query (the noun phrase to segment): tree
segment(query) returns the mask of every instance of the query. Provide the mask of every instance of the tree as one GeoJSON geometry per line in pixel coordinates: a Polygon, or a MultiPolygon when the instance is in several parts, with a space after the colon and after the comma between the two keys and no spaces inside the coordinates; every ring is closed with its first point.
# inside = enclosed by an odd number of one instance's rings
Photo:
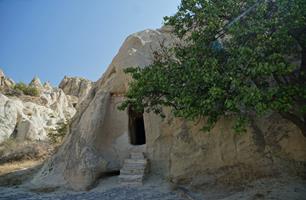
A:
{"type": "Polygon", "coordinates": [[[237,116],[236,124],[234,128],[238,131],[243,130],[247,122],[255,116],[260,116],[272,111],[280,113],[283,117],[295,123],[306,138],[306,0],[211,0],[182,0],[177,12],[174,16],[165,17],[165,24],[174,27],[174,33],[182,40],[181,44],[171,48],[163,47],[161,52],[155,52],[155,59],[152,65],[145,68],[128,68],[125,72],[130,73],[133,78],[126,96],[126,100],[120,105],[121,110],[131,105],[139,110],[144,109],[148,112],[153,111],[158,114],[162,114],[162,107],[167,106],[171,107],[175,116],[182,117],[189,120],[195,120],[201,118],[207,119],[207,124],[204,128],[209,131],[221,116],[229,114],[237,116]]]}

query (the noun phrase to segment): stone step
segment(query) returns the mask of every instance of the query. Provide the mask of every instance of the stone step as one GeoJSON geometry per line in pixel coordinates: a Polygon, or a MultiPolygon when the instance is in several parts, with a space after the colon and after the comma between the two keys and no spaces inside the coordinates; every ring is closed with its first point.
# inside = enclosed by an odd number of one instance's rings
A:
{"type": "Polygon", "coordinates": [[[123,166],[125,166],[134,168],[141,168],[146,166],[148,162],[147,160],[143,159],[135,160],[137,159],[126,159],[125,161],[124,159],[123,166]]]}
{"type": "Polygon", "coordinates": [[[147,165],[142,164],[138,164],[128,163],[129,164],[124,164],[124,165],[122,169],[131,170],[145,170],[147,165]]]}
{"type": "Polygon", "coordinates": [[[137,175],[141,175],[145,173],[146,171],[146,169],[144,168],[137,169],[133,168],[127,168],[125,167],[120,170],[120,174],[124,175],[128,175],[132,174],[137,175]]]}
{"type": "Polygon", "coordinates": [[[142,152],[133,152],[130,154],[131,158],[132,159],[145,159],[144,153],[142,152]]]}
{"type": "Polygon", "coordinates": [[[134,159],[128,158],[130,159],[126,159],[125,158],[124,163],[136,163],[143,164],[147,164],[148,160],[147,162],[147,159],[134,159]]]}
{"type": "Polygon", "coordinates": [[[126,182],[129,183],[133,182],[142,183],[144,177],[143,173],[142,175],[120,175],[119,178],[120,182],[122,183],[126,182]]]}
{"type": "Polygon", "coordinates": [[[145,175],[148,170],[148,160],[145,158],[144,153],[140,152],[132,152],[129,159],[125,159],[123,165],[122,169],[120,171],[119,180],[120,184],[129,186],[133,186],[142,185],[143,181],[145,175]]]}

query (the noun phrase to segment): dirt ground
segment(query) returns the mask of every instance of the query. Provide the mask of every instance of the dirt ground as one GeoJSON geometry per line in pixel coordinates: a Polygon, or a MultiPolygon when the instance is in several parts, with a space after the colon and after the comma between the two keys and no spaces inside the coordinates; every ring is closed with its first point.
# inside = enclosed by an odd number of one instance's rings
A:
{"type": "Polygon", "coordinates": [[[306,181],[298,178],[290,178],[286,177],[278,178],[261,179],[238,188],[228,188],[212,187],[212,186],[195,191],[185,186],[172,187],[168,182],[157,176],[149,176],[145,181],[143,186],[135,187],[124,187],[119,184],[118,176],[103,177],[92,190],[84,192],[76,192],[60,189],[56,191],[51,190],[42,192],[43,191],[28,189],[27,182],[33,174],[37,172],[42,164],[43,160],[24,160],[26,161],[8,163],[0,165],[0,194],[0,200],[54,200],[72,200],[76,199],[97,200],[137,200],[141,199],[150,200],[217,200],[306,200],[306,181]]]}
{"type": "Polygon", "coordinates": [[[145,182],[143,186],[135,187],[129,187],[121,186],[118,182],[118,176],[113,176],[111,177],[107,177],[101,180],[96,187],[89,191],[81,192],[76,192],[65,190],[52,191],[42,193],[42,192],[28,190],[25,185],[9,187],[0,187],[0,199],[3,200],[54,200],[72,200],[76,199],[97,200],[138,200],[142,199],[149,200],[207,200],[306,200],[306,181],[292,178],[288,178],[259,180],[248,185],[243,188],[229,190],[225,189],[207,188],[206,190],[198,191],[193,191],[185,187],[179,187],[174,189],[165,181],[157,177],[149,177],[145,182]]]}
{"type": "Polygon", "coordinates": [[[43,160],[24,160],[26,161],[18,162],[7,163],[0,165],[0,177],[7,174],[18,171],[24,170],[38,166],[42,164],[43,160]]]}

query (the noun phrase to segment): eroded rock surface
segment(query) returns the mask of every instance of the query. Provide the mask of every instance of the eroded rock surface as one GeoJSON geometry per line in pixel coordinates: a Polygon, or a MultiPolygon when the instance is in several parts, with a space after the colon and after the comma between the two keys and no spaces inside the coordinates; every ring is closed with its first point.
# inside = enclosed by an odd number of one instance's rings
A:
{"type": "Polygon", "coordinates": [[[76,110],[73,104],[75,101],[79,101],[77,97],[73,98],[65,94],[63,90],[58,88],[53,88],[49,82],[47,82],[43,85],[37,76],[34,78],[29,85],[36,88],[40,91],[40,95],[38,97],[19,94],[14,97],[14,82],[12,81],[8,84],[9,79],[5,77],[3,71],[0,71],[0,88],[3,89],[3,92],[0,91],[0,143],[9,138],[16,139],[17,141],[34,140],[45,141],[49,139],[48,134],[53,131],[55,131],[63,124],[67,123],[75,114],[76,110]]]}
{"type": "Polygon", "coordinates": [[[29,85],[31,86],[39,89],[43,89],[43,84],[42,84],[40,79],[36,76],[32,79],[32,80],[29,85]]]}
{"type": "Polygon", "coordinates": [[[133,34],[127,38],[107,70],[81,104],[72,124],[71,131],[64,143],[59,150],[44,166],[31,182],[34,187],[54,187],[59,186],[72,188],[76,190],[83,190],[89,188],[103,173],[121,170],[124,159],[128,158],[130,152],[136,150],[144,151],[149,159],[151,166],[151,173],[156,174],[176,184],[185,184],[198,188],[208,185],[229,184],[239,184],[271,176],[276,177],[280,175],[299,176],[305,172],[306,160],[306,140],[296,126],[273,113],[261,119],[254,119],[254,124],[247,129],[247,133],[239,135],[232,130],[233,121],[231,116],[221,119],[210,133],[204,133],[200,130],[205,121],[200,121],[196,123],[188,122],[173,117],[171,113],[165,107],[166,118],[163,120],[159,117],[151,113],[144,113],[144,121],[146,140],[146,144],[136,146],[131,144],[131,132],[129,128],[129,114],[125,111],[120,111],[116,108],[123,100],[128,88],[128,84],[131,78],[122,71],[128,67],[138,66],[143,67],[148,66],[153,61],[153,51],[158,50],[162,42],[165,47],[178,42],[167,27],[159,30],[147,30],[133,34]]]}
{"type": "Polygon", "coordinates": [[[65,76],[63,80],[61,82],[59,86],[67,95],[71,96],[72,101],[76,99],[72,97],[77,97],[77,102],[74,103],[79,103],[83,101],[86,97],[90,91],[94,84],[94,83],[90,81],[83,78],[77,77],[69,77],[65,76]]]}
{"type": "Polygon", "coordinates": [[[2,69],[0,69],[0,87],[3,88],[8,88],[12,87],[15,83],[13,80],[5,76],[4,71],[3,73],[2,69]]]}
{"type": "Polygon", "coordinates": [[[72,124],[71,132],[60,149],[57,154],[52,157],[49,162],[45,164],[40,173],[33,179],[32,184],[39,186],[58,186],[71,187],[77,190],[85,189],[91,186],[102,173],[110,171],[119,170],[122,166],[123,160],[129,156],[129,151],[136,148],[145,149],[145,145],[135,147],[129,143],[128,132],[128,117],[126,111],[120,111],[116,108],[122,100],[127,89],[130,78],[124,73],[123,69],[133,66],[140,66],[144,67],[150,64],[153,59],[153,51],[160,48],[160,43],[166,43],[163,45],[170,45],[175,40],[167,30],[146,30],[131,35],[126,40],[106,72],[90,92],[85,100],[80,104],[79,111],[76,115],[72,124]]]}
{"type": "Polygon", "coordinates": [[[62,91],[52,92],[52,98],[48,99],[44,98],[48,95],[45,94],[41,97],[45,100],[49,100],[47,104],[43,106],[35,103],[29,102],[25,102],[15,97],[8,97],[0,93],[0,143],[6,139],[10,138],[14,138],[19,141],[30,140],[48,140],[48,132],[52,130],[56,130],[59,123],[63,123],[72,118],[75,112],[75,110],[64,95],[62,91]]]}

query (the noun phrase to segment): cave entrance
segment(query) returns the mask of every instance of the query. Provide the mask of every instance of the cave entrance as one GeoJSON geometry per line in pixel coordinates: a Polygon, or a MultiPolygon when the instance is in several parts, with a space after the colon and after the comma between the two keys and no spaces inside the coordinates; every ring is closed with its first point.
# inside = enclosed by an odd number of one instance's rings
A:
{"type": "Polygon", "coordinates": [[[141,145],[146,144],[146,140],[145,129],[144,123],[143,112],[138,112],[134,111],[131,107],[128,109],[129,123],[129,133],[130,143],[133,145],[141,145]]]}

